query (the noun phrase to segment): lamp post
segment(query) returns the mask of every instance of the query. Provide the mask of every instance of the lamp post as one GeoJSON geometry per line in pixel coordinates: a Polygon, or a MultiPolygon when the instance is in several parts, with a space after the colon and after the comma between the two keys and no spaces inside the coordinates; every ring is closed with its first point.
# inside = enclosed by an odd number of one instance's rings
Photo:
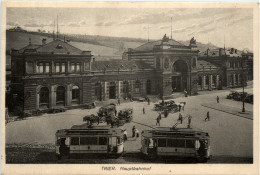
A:
{"type": "Polygon", "coordinates": [[[242,83],[243,89],[243,95],[242,99],[243,101],[242,112],[245,112],[245,108],[244,101],[245,97],[244,92],[244,83],[245,85],[244,80],[244,71],[243,62],[242,65],[242,81],[243,85],[242,83]]]}

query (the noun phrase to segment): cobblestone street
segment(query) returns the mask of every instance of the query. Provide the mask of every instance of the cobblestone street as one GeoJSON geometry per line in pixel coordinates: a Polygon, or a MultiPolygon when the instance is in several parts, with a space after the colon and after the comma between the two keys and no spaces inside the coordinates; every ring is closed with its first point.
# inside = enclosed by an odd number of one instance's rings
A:
{"type": "MultiPolygon", "coordinates": [[[[226,98],[230,91],[228,90],[222,91],[214,91],[214,93],[175,99],[175,102],[186,102],[185,110],[181,112],[184,117],[189,113],[192,117],[191,126],[194,128],[199,128],[209,133],[211,140],[211,155],[214,157],[229,157],[230,159],[238,157],[243,158],[242,162],[246,159],[253,159],[253,117],[246,118],[219,110],[203,106],[201,104],[221,105],[227,108],[231,107],[238,110],[237,113],[242,109],[242,102],[233,101],[226,98]],[[206,114],[209,110],[210,116],[210,121],[205,122],[206,114]],[[217,104],[216,99],[219,95],[221,103],[217,104]]],[[[46,114],[39,117],[35,117],[30,119],[8,123],[6,126],[6,144],[12,145],[17,144],[31,145],[44,144],[54,145],[55,141],[55,132],[59,129],[69,128],[74,125],[83,123],[83,117],[86,115],[97,112],[98,108],[89,110],[83,109],[78,109],[70,110],[64,113],[54,114],[46,114]]],[[[134,113],[133,122],[126,124],[120,128],[127,129],[129,139],[125,144],[125,151],[128,153],[139,152],[141,145],[141,138],[131,138],[131,130],[134,125],[141,132],[142,130],[151,129],[147,126],[155,127],[157,115],[159,114],[153,110],[154,102],[149,105],[145,102],[130,102],[128,103],[123,103],[116,108],[119,110],[128,107],[133,107],[134,113]],[[143,114],[143,106],[146,112],[147,113],[143,114]]],[[[168,117],[166,118],[162,115],[161,126],[173,126],[177,121],[179,113],[170,113],[168,117]]],[[[252,115],[254,105],[245,103],[246,110],[252,115]]],[[[187,127],[187,119],[177,127],[187,127]]],[[[125,160],[121,162],[113,159],[113,161],[121,163],[130,163],[125,160]]],[[[252,93],[252,88],[246,89],[246,91],[252,93]]],[[[7,155],[13,155],[10,151],[7,155]]],[[[220,159],[218,163],[222,163],[220,159]]],[[[234,162],[239,161],[239,158],[234,162]]]]}

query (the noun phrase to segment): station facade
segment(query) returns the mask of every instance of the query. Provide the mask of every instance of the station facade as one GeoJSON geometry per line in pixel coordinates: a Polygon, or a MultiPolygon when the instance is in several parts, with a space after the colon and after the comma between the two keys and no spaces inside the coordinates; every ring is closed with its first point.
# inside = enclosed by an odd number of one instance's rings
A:
{"type": "Polygon", "coordinates": [[[170,39],[165,35],[161,40],[149,42],[134,49],[129,49],[124,55],[122,60],[96,61],[90,51],[83,51],[74,47],[65,41],[57,39],[47,43],[45,39],[42,40],[42,45],[34,45],[31,43],[25,47],[19,50],[12,50],[11,57],[11,93],[16,95],[16,97],[22,106],[24,111],[28,111],[43,110],[58,107],[67,107],[80,106],[98,101],[104,101],[110,99],[144,97],[148,95],[157,95],[162,99],[172,98],[175,93],[181,93],[186,91],[191,95],[196,95],[199,90],[203,90],[220,89],[224,87],[236,87],[241,85],[242,66],[238,66],[230,67],[229,63],[243,65],[246,58],[234,58],[239,63],[234,63],[234,59],[226,54],[213,59],[210,55],[200,57],[195,38],[191,38],[189,46],[184,45],[172,39],[170,39]]]}

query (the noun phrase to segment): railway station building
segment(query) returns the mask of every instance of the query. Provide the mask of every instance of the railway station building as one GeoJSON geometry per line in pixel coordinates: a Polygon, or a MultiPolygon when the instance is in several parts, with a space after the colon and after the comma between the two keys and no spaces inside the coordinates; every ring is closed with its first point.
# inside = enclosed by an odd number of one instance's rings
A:
{"type": "Polygon", "coordinates": [[[42,45],[34,45],[29,40],[29,45],[19,50],[12,50],[11,55],[11,81],[10,86],[11,92],[23,107],[24,111],[46,110],[58,107],[79,107],[97,101],[104,101],[109,99],[146,97],[149,95],[154,95],[158,96],[162,99],[173,98],[175,94],[180,94],[186,91],[190,95],[195,95],[201,90],[205,90],[220,89],[228,87],[237,87],[242,85],[243,76],[246,83],[246,71],[245,67],[246,57],[238,56],[234,57],[235,49],[231,55],[224,49],[220,49],[213,56],[213,51],[207,50],[207,54],[199,52],[194,38],[190,39],[190,44],[187,46],[165,36],[161,40],[148,42],[134,49],[129,49],[123,55],[123,59],[119,60],[101,61],[97,61],[90,51],[83,51],[69,44],[68,42],[57,39],[47,43],[45,38],[42,41],[42,45]]]}

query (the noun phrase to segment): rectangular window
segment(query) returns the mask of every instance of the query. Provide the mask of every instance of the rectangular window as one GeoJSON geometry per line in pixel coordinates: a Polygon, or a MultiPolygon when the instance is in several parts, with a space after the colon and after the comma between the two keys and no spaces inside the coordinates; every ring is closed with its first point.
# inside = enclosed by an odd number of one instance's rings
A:
{"type": "Polygon", "coordinates": [[[65,70],[65,63],[61,63],[61,72],[63,72],[64,74],[65,70]]]}
{"type": "Polygon", "coordinates": [[[195,141],[193,140],[186,140],[186,148],[195,148],[195,141]]]}
{"type": "Polygon", "coordinates": [[[77,63],[76,66],[76,72],[80,72],[80,63],[77,63]]]}
{"type": "Polygon", "coordinates": [[[60,64],[59,63],[55,63],[55,71],[56,73],[60,72],[60,64]]]}
{"type": "Polygon", "coordinates": [[[90,67],[88,62],[85,62],[84,70],[86,71],[90,71],[89,70],[90,67]]]}
{"type": "Polygon", "coordinates": [[[167,144],[168,147],[185,147],[185,140],[177,139],[168,139],[167,144]]]}
{"type": "Polygon", "coordinates": [[[158,139],[158,147],[166,147],[166,139],[158,139]]]}
{"type": "Polygon", "coordinates": [[[70,67],[71,65],[71,72],[75,72],[75,63],[71,63],[70,67]]]}
{"type": "Polygon", "coordinates": [[[80,140],[80,145],[97,145],[97,137],[81,137],[80,140]]]}
{"type": "Polygon", "coordinates": [[[39,63],[38,70],[39,73],[43,73],[43,63],[39,63]]]}
{"type": "Polygon", "coordinates": [[[107,145],[107,137],[99,137],[99,145],[107,145]]]}
{"type": "Polygon", "coordinates": [[[32,62],[26,62],[26,72],[29,73],[33,73],[33,71],[34,67],[33,69],[34,63],[32,62]]]}
{"type": "Polygon", "coordinates": [[[49,73],[50,68],[49,63],[45,63],[45,73],[49,73]]]}
{"type": "Polygon", "coordinates": [[[71,145],[79,145],[79,137],[71,137],[71,145]]]}

